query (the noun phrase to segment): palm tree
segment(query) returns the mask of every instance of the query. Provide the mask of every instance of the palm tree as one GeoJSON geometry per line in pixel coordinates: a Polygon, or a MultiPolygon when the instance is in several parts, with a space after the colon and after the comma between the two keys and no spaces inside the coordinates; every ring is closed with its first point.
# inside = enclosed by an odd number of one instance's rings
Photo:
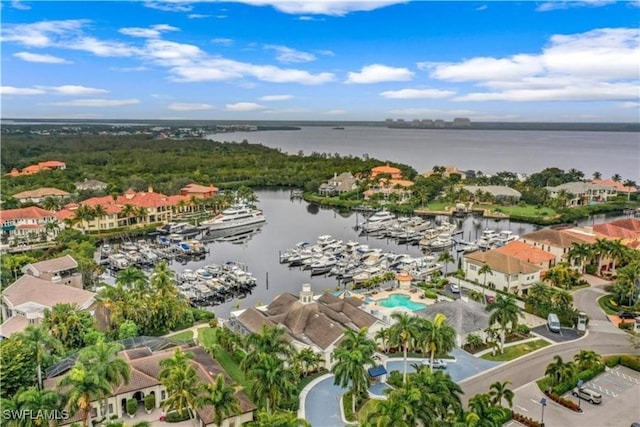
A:
{"type": "Polygon", "coordinates": [[[486,278],[487,274],[494,276],[493,275],[493,271],[489,265],[485,262],[479,270],[478,273],[479,274],[484,276],[483,285],[483,297],[485,292],[486,284],[486,278]]]}
{"type": "Polygon", "coordinates": [[[213,406],[215,424],[220,427],[224,419],[228,418],[232,415],[236,414],[239,410],[238,400],[235,395],[233,386],[225,385],[224,376],[219,373],[214,384],[207,384],[203,385],[202,390],[204,394],[198,397],[195,402],[198,407],[209,405],[213,406]]]}
{"type": "Polygon", "coordinates": [[[442,263],[444,265],[445,271],[445,279],[447,275],[448,273],[448,266],[449,264],[454,262],[455,260],[453,256],[450,252],[446,251],[443,251],[439,256],[438,258],[438,262],[442,263]]]}
{"type": "Polygon", "coordinates": [[[467,425],[471,427],[501,427],[506,418],[507,414],[507,410],[499,406],[492,405],[491,400],[491,395],[484,393],[473,396],[469,401],[469,405],[470,413],[467,417],[467,425]]]}
{"type": "Polygon", "coordinates": [[[424,327],[423,334],[420,334],[420,339],[424,340],[425,348],[429,351],[431,364],[431,369],[433,369],[433,363],[436,354],[443,354],[449,352],[455,347],[456,339],[456,332],[452,327],[446,324],[446,316],[441,313],[437,313],[434,317],[433,321],[429,322],[427,319],[421,321],[420,325],[424,327]]]}
{"type": "Polygon", "coordinates": [[[75,219],[80,225],[83,231],[86,231],[85,221],[88,225],[88,222],[95,218],[94,210],[91,206],[87,205],[79,205],[75,211],[75,219]]]}
{"type": "Polygon", "coordinates": [[[625,245],[622,244],[621,240],[617,239],[619,240],[609,241],[609,247],[608,254],[612,261],[611,271],[615,273],[616,269],[616,263],[622,261],[626,257],[626,253],[628,249],[625,245]]]}
{"type": "Polygon", "coordinates": [[[296,391],[295,383],[296,379],[292,370],[285,367],[285,362],[274,354],[258,352],[258,357],[250,367],[247,372],[248,376],[254,380],[251,387],[251,392],[256,402],[260,408],[264,408],[270,412],[274,412],[284,402],[289,401],[296,391]]]}
{"type": "Polygon", "coordinates": [[[382,345],[382,350],[383,352],[387,352],[389,348],[389,345],[391,337],[391,329],[389,328],[382,328],[377,331],[374,336],[374,339],[382,345]]]}
{"type": "Polygon", "coordinates": [[[60,205],[59,200],[53,197],[49,196],[42,201],[41,206],[42,208],[46,210],[53,211],[58,210],[58,209],[60,205]]]}
{"type": "Polygon", "coordinates": [[[569,380],[573,377],[574,373],[574,368],[572,363],[565,363],[560,356],[556,355],[554,358],[554,362],[548,365],[545,371],[545,375],[549,377],[553,386],[569,380]]]}
{"type": "Polygon", "coordinates": [[[530,287],[528,294],[528,302],[534,305],[537,310],[539,303],[548,304],[551,300],[551,298],[553,291],[549,286],[541,282],[536,282],[530,287]]]}
{"type": "Polygon", "coordinates": [[[391,342],[396,343],[402,347],[403,351],[404,364],[403,377],[403,383],[406,384],[407,372],[407,354],[409,348],[418,337],[419,331],[417,318],[406,313],[393,312],[391,317],[395,322],[390,328],[391,342]]]}
{"type": "Polygon", "coordinates": [[[21,333],[20,338],[26,345],[31,347],[36,363],[37,376],[39,389],[42,389],[42,364],[51,351],[58,352],[62,352],[63,350],[62,344],[47,331],[42,324],[38,325],[30,325],[21,333]]]}
{"type": "Polygon", "coordinates": [[[580,370],[592,369],[602,363],[600,355],[592,351],[585,350],[581,350],[578,354],[574,355],[574,361],[580,370]]]}
{"type": "Polygon", "coordinates": [[[638,292],[637,283],[640,282],[640,261],[635,261],[623,267],[618,269],[617,274],[616,281],[613,288],[613,292],[617,301],[621,303],[625,300],[630,307],[633,304],[638,292]]]}
{"type": "Polygon", "coordinates": [[[256,421],[248,423],[249,427],[275,427],[273,426],[282,427],[311,427],[310,423],[304,419],[298,418],[296,412],[286,411],[277,411],[272,413],[262,410],[257,413],[256,421]]]}
{"type": "Polygon", "coordinates": [[[552,303],[555,307],[559,308],[563,308],[572,307],[573,297],[569,292],[561,289],[554,289],[551,298],[552,303]]]}
{"type": "Polygon", "coordinates": [[[616,182],[620,182],[622,179],[622,178],[619,174],[615,173],[617,174],[614,174],[611,178],[612,181],[616,182]]]}
{"type": "Polygon", "coordinates": [[[450,421],[459,417],[463,413],[463,408],[461,400],[462,390],[460,386],[447,374],[441,371],[433,372],[427,369],[423,365],[416,368],[416,374],[411,376],[409,383],[412,387],[416,387],[422,393],[422,398],[417,410],[418,416],[423,422],[425,426],[450,421]]]}
{"type": "Polygon", "coordinates": [[[321,357],[309,347],[302,349],[294,355],[294,365],[298,365],[300,368],[302,373],[305,375],[317,369],[321,361],[321,357]]]}
{"type": "Polygon", "coordinates": [[[288,359],[293,353],[293,348],[286,338],[284,329],[280,328],[270,327],[264,325],[259,333],[252,333],[248,335],[246,341],[247,350],[247,355],[241,364],[242,369],[246,372],[261,358],[262,354],[267,354],[282,360],[288,359]]]}
{"type": "MultiPolygon", "coordinates": [[[[18,406],[21,411],[29,411],[35,415],[40,411],[52,413],[55,411],[63,411],[65,404],[65,397],[56,391],[48,390],[40,390],[34,386],[18,393],[16,399],[18,406]]],[[[46,420],[40,419],[33,420],[30,420],[35,426],[46,424],[46,420]]],[[[24,420],[28,422],[29,420],[24,420]]]]}
{"type": "Polygon", "coordinates": [[[610,248],[609,241],[605,239],[596,238],[596,241],[592,245],[592,250],[598,261],[597,272],[598,276],[602,272],[603,262],[604,258],[608,256],[610,248]]]}
{"type": "Polygon", "coordinates": [[[572,246],[569,250],[566,255],[568,261],[575,265],[577,262],[580,266],[580,272],[584,275],[586,264],[593,257],[593,253],[590,245],[585,243],[585,244],[573,242],[572,246]]]}
{"type": "Polygon", "coordinates": [[[508,386],[512,383],[509,381],[502,382],[498,381],[490,385],[490,389],[489,394],[491,397],[491,401],[493,405],[498,406],[502,406],[502,401],[506,400],[509,408],[513,408],[513,404],[514,392],[508,386]]]}
{"type": "Polygon", "coordinates": [[[504,296],[502,295],[498,295],[496,301],[488,305],[485,309],[490,312],[489,323],[490,325],[497,324],[500,326],[500,348],[501,354],[504,354],[504,344],[507,331],[512,330],[517,326],[519,317],[524,317],[517,305],[515,298],[511,295],[504,296]]]}
{"type": "Polygon", "coordinates": [[[189,419],[193,419],[192,409],[195,410],[196,406],[196,400],[199,394],[198,383],[198,377],[194,366],[188,360],[193,358],[193,353],[184,353],[180,348],[176,348],[172,357],[160,361],[161,370],[158,377],[167,390],[168,396],[162,403],[163,408],[167,408],[169,411],[174,410],[182,415],[186,409],[189,419]]]}
{"type": "MultiPolygon", "coordinates": [[[[78,356],[77,363],[84,366],[88,370],[96,372],[100,377],[104,379],[110,384],[112,388],[116,388],[123,383],[129,384],[131,368],[123,359],[118,357],[118,352],[125,348],[121,344],[114,342],[106,342],[101,338],[96,344],[81,350],[78,356]]],[[[106,395],[103,404],[106,409],[107,402],[106,395]]]]}
{"type": "Polygon", "coordinates": [[[132,219],[136,214],[136,207],[132,205],[127,203],[122,208],[120,215],[125,218],[127,222],[127,226],[131,225],[132,219]]]}
{"type": "Polygon", "coordinates": [[[595,180],[601,180],[602,178],[602,174],[600,172],[596,171],[592,174],[592,178],[595,180]]]}
{"type": "Polygon", "coordinates": [[[147,279],[143,271],[138,268],[133,266],[130,266],[125,269],[119,272],[116,278],[116,283],[123,286],[125,288],[130,290],[134,288],[142,288],[147,279]]]}
{"type": "Polygon", "coordinates": [[[79,364],[73,367],[69,375],[60,382],[60,387],[70,387],[66,393],[70,412],[74,415],[77,411],[81,411],[81,420],[84,427],[88,427],[88,421],[91,410],[91,402],[105,397],[112,393],[112,389],[107,380],[97,372],[86,368],[84,365],[79,364]]]}
{"type": "Polygon", "coordinates": [[[351,329],[346,329],[344,338],[340,342],[333,353],[333,358],[336,362],[331,370],[334,375],[334,384],[344,388],[351,384],[352,404],[352,410],[355,414],[355,405],[356,399],[366,388],[368,384],[368,375],[366,369],[366,365],[373,365],[373,355],[375,351],[375,343],[367,337],[367,329],[364,328],[357,332],[351,329]]]}
{"type": "Polygon", "coordinates": [[[109,214],[103,205],[97,204],[94,208],[94,215],[98,220],[97,228],[100,229],[101,221],[102,223],[102,218],[107,215],[109,214]]]}

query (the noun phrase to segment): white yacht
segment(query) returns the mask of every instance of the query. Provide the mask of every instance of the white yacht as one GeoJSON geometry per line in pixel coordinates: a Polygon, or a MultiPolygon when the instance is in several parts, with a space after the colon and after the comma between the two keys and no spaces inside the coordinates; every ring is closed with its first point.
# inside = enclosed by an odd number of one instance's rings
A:
{"type": "Polygon", "coordinates": [[[223,230],[262,223],[266,221],[262,211],[245,204],[236,204],[222,211],[222,213],[214,218],[209,220],[203,221],[200,225],[202,228],[210,231],[223,230]]]}
{"type": "Polygon", "coordinates": [[[370,224],[375,223],[381,223],[389,221],[396,219],[396,215],[386,210],[382,210],[373,214],[372,216],[367,219],[366,223],[370,224]]]}

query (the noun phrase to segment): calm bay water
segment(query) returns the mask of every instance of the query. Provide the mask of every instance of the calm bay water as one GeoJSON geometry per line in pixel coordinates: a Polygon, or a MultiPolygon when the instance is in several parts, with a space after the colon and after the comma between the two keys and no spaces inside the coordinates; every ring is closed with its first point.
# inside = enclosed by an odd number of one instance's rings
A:
{"type": "Polygon", "coordinates": [[[295,154],[302,150],[306,155],[313,152],[360,156],[367,154],[372,157],[411,165],[421,174],[436,165],[454,165],[464,170],[470,169],[493,173],[504,170],[529,174],[552,166],[567,170],[573,168],[583,171],[588,177],[597,170],[606,178],[618,173],[625,179],[640,181],[640,133],[629,132],[535,131],[445,130],[390,129],[382,127],[348,126],[343,130],[334,130],[329,127],[310,127],[295,131],[274,131],[242,132],[208,135],[209,139],[224,141],[241,141],[245,139],[250,143],[259,143],[272,148],[279,148],[288,153],[295,154]]]}
{"type": "MultiPolygon", "coordinates": [[[[242,309],[260,303],[269,303],[277,295],[284,292],[298,293],[305,282],[311,284],[313,290],[319,293],[326,289],[335,289],[339,284],[337,280],[330,276],[318,276],[310,277],[310,272],[279,263],[279,252],[292,248],[298,241],[316,242],[318,236],[328,234],[342,241],[356,240],[375,248],[418,256],[422,254],[418,246],[397,245],[394,241],[359,235],[354,226],[365,219],[362,215],[354,212],[342,215],[331,209],[321,207],[298,200],[290,201],[288,190],[257,192],[259,200],[258,205],[264,212],[267,222],[251,239],[242,244],[234,244],[227,242],[213,242],[208,244],[209,252],[204,260],[190,262],[187,264],[173,263],[171,267],[179,273],[186,268],[194,270],[212,263],[220,264],[230,261],[239,262],[247,265],[248,269],[258,280],[257,286],[250,295],[243,299],[228,302],[214,307],[213,311],[220,317],[227,318],[230,311],[236,309],[238,302],[242,309]]],[[[519,235],[525,234],[536,229],[534,225],[503,220],[499,221],[485,220],[476,225],[470,217],[458,223],[464,240],[476,240],[483,229],[510,230],[519,235]]],[[[604,215],[584,222],[590,224],[604,221],[604,215]]],[[[435,220],[442,220],[446,217],[439,217],[435,220]]]]}

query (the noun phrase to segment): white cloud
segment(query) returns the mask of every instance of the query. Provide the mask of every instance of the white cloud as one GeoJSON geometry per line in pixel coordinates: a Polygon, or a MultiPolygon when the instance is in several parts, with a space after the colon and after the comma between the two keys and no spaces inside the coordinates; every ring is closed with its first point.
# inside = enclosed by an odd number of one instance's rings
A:
{"type": "Polygon", "coordinates": [[[293,99],[293,95],[267,95],[259,98],[259,100],[264,101],[281,101],[293,99]]]}
{"type": "Polygon", "coordinates": [[[241,112],[249,112],[262,110],[266,108],[260,104],[248,102],[241,102],[233,104],[226,104],[226,111],[241,112]]]}
{"type": "Polygon", "coordinates": [[[326,110],[325,114],[330,115],[342,115],[347,113],[347,111],[342,109],[335,109],[327,111],[326,110]]]}
{"type": "Polygon", "coordinates": [[[266,114],[294,114],[307,113],[311,112],[311,110],[304,108],[287,108],[283,109],[276,109],[264,110],[263,113],[266,114]]]}
{"type": "Polygon", "coordinates": [[[457,63],[419,63],[418,68],[429,71],[430,78],[459,82],[472,82],[485,91],[475,91],[453,99],[459,101],[546,101],[631,100],[638,99],[640,74],[637,59],[640,55],[640,31],[630,28],[603,28],[577,34],[551,36],[548,45],[538,54],[519,54],[504,58],[476,57],[457,63]]]}
{"type": "Polygon", "coordinates": [[[329,56],[335,56],[335,53],[333,51],[329,50],[318,50],[317,53],[322,55],[329,56]]]}
{"type": "Polygon", "coordinates": [[[615,3],[615,0],[587,0],[577,1],[571,0],[573,1],[551,1],[545,2],[539,5],[535,10],[543,12],[555,10],[572,8],[581,7],[598,7],[605,6],[610,4],[615,3]]]}
{"type": "Polygon", "coordinates": [[[180,0],[158,0],[156,1],[145,1],[143,6],[150,8],[168,12],[188,12],[192,10],[192,7],[189,3],[191,2],[180,0]]]}
{"type": "Polygon", "coordinates": [[[35,47],[46,47],[54,45],[56,40],[61,39],[67,39],[80,33],[83,26],[90,21],[85,20],[59,20],[55,21],[44,21],[28,24],[3,24],[1,32],[3,42],[15,42],[26,46],[35,47]]]}
{"type": "Polygon", "coordinates": [[[77,96],[90,95],[104,94],[109,92],[108,90],[96,88],[87,87],[79,85],[64,85],[60,86],[56,86],[50,87],[42,86],[44,87],[36,86],[39,88],[48,90],[51,93],[61,95],[77,96]]]}
{"type": "Polygon", "coordinates": [[[400,68],[377,64],[365,66],[359,72],[349,72],[346,83],[366,84],[371,83],[377,83],[391,81],[407,81],[412,79],[414,73],[406,68],[400,68]]]}
{"type": "Polygon", "coordinates": [[[14,9],[23,10],[30,10],[31,8],[32,7],[25,4],[18,0],[13,0],[12,2],[12,6],[14,9]]]}
{"type": "Polygon", "coordinates": [[[190,14],[186,16],[190,19],[202,19],[206,18],[211,17],[211,15],[201,14],[190,14]]]}
{"type": "Polygon", "coordinates": [[[0,95],[5,96],[24,96],[39,95],[47,93],[43,89],[25,88],[21,88],[10,86],[0,86],[0,95]]]}
{"type": "Polygon", "coordinates": [[[452,96],[456,94],[456,91],[451,91],[435,89],[402,89],[395,91],[389,91],[381,92],[380,95],[386,98],[393,99],[436,99],[447,98],[452,96]]]}
{"type": "Polygon", "coordinates": [[[163,32],[172,31],[179,31],[179,29],[175,27],[169,25],[163,24],[159,24],[148,28],[134,27],[128,27],[117,30],[122,34],[128,35],[133,37],[152,38],[157,38],[161,36],[163,32]]]}
{"type": "Polygon", "coordinates": [[[202,111],[211,110],[214,108],[212,105],[203,103],[174,103],[167,106],[168,109],[175,111],[202,111]]]}
{"type": "Polygon", "coordinates": [[[310,16],[300,16],[299,15],[298,20],[303,21],[323,21],[326,19],[310,16]]]}
{"type": "Polygon", "coordinates": [[[127,106],[139,104],[141,102],[137,99],[124,99],[120,100],[108,99],[79,99],[75,100],[51,103],[48,105],[59,106],[88,107],[110,107],[127,106]]]}
{"type": "Polygon", "coordinates": [[[618,104],[619,107],[625,109],[639,109],[640,107],[640,102],[626,102],[618,104]]]}
{"type": "Polygon", "coordinates": [[[127,57],[139,55],[143,52],[140,49],[124,43],[113,41],[103,40],[99,40],[93,37],[82,37],[67,46],[70,49],[85,51],[92,53],[97,56],[106,57],[127,57]]]}
{"type": "Polygon", "coordinates": [[[289,1],[267,0],[239,0],[239,2],[258,6],[269,5],[281,12],[289,14],[304,15],[319,15],[344,16],[352,12],[365,11],[369,11],[395,4],[404,3],[408,1],[396,0],[382,0],[374,1],[358,0],[342,1],[338,0],[322,1],[289,1]]]}
{"type": "Polygon", "coordinates": [[[121,72],[135,72],[146,71],[149,69],[146,67],[142,66],[138,66],[136,67],[111,67],[110,70],[121,72]]]}
{"type": "Polygon", "coordinates": [[[487,5],[482,5],[478,7],[474,10],[479,11],[483,11],[489,8],[488,7],[487,5]]]}
{"type": "Polygon", "coordinates": [[[316,57],[312,54],[307,52],[299,51],[285,46],[273,45],[265,45],[264,48],[268,50],[273,50],[277,52],[277,56],[276,57],[278,61],[288,63],[293,63],[308,62],[315,61],[316,57]]]}
{"type": "Polygon", "coordinates": [[[57,64],[68,64],[72,62],[56,56],[45,54],[37,54],[29,52],[17,52],[12,55],[16,57],[28,62],[44,63],[57,64]]]}
{"type": "Polygon", "coordinates": [[[212,43],[225,46],[231,46],[233,43],[233,39],[227,38],[215,38],[211,40],[212,43]]]}

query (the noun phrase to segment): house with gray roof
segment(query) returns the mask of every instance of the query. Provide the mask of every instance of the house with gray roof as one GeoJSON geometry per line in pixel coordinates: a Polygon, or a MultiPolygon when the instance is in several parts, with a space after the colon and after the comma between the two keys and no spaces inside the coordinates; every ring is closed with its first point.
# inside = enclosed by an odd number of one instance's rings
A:
{"type": "Polygon", "coordinates": [[[520,192],[514,189],[507,186],[493,185],[480,186],[478,185],[467,185],[462,187],[473,195],[477,194],[479,190],[480,191],[485,193],[489,193],[496,201],[500,201],[511,204],[515,204],[518,203],[522,195],[520,192]]]}
{"type": "Polygon", "coordinates": [[[588,205],[605,202],[609,199],[617,195],[617,190],[613,187],[585,182],[572,182],[566,183],[553,187],[545,187],[551,198],[556,198],[564,193],[567,197],[566,206],[577,206],[588,205]]]}
{"type": "Polygon", "coordinates": [[[104,182],[96,180],[90,180],[85,178],[84,181],[74,183],[77,190],[82,191],[80,190],[91,191],[99,191],[107,189],[108,184],[104,182]]]}
{"type": "Polygon", "coordinates": [[[456,338],[457,344],[460,348],[466,341],[466,337],[470,334],[475,334],[480,336],[484,336],[484,331],[489,325],[489,315],[485,310],[485,306],[477,302],[469,300],[465,295],[459,299],[454,301],[442,301],[432,304],[421,310],[415,312],[418,316],[427,318],[432,320],[439,313],[445,315],[446,319],[446,324],[452,327],[456,332],[456,338]]]}
{"type": "Polygon", "coordinates": [[[316,354],[320,355],[326,368],[330,369],[332,365],[332,352],[344,335],[344,329],[349,328],[356,331],[367,327],[372,334],[383,325],[376,317],[360,308],[363,302],[360,298],[346,296],[342,298],[326,293],[315,297],[309,285],[305,283],[298,297],[289,293],[278,294],[269,305],[261,307],[252,307],[232,313],[226,326],[235,332],[246,335],[259,332],[263,326],[272,327],[280,327],[284,329],[286,337],[298,351],[304,348],[311,348],[316,354]]]}
{"type": "Polygon", "coordinates": [[[358,179],[350,172],[344,172],[338,175],[334,173],[334,177],[329,180],[325,183],[321,184],[318,190],[319,194],[326,196],[332,196],[337,194],[341,194],[357,189],[358,179]]]}

